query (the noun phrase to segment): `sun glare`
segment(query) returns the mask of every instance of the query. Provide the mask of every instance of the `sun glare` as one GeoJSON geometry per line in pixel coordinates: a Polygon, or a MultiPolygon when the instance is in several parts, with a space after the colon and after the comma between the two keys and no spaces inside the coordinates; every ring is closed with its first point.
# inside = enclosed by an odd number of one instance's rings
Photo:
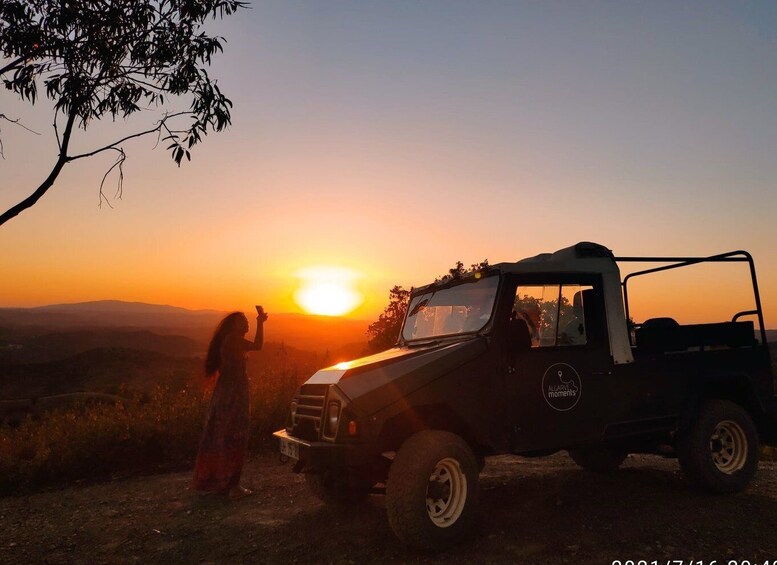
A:
{"type": "Polygon", "coordinates": [[[354,287],[358,274],[351,270],[339,267],[327,267],[319,266],[302,269],[297,274],[300,284],[294,295],[295,302],[308,313],[317,315],[336,316],[342,316],[352,311],[361,304],[363,297],[354,287]]]}

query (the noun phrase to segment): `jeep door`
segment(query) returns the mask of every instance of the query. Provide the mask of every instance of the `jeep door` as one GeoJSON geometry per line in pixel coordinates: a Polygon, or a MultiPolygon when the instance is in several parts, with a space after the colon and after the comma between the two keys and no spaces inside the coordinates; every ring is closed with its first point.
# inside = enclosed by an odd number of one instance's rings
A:
{"type": "Polygon", "coordinates": [[[508,405],[505,410],[512,425],[512,451],[517,452],[560,448],[601,439],[607,418],[607,385],[612,368],[604,306],[601,277],[595,274],[548,276],[519,276],[505,290],[506,299],[512,302],[506,323],[507,328],[506,398],[508,405]]]}

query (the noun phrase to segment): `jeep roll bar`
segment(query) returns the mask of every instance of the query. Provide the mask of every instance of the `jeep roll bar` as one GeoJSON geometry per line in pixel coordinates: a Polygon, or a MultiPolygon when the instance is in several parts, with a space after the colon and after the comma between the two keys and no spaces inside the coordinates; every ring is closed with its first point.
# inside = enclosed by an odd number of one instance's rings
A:
{"type": "Polygon", "coordinates": [[[643,275],[682,267],[705,262],[748,262],[753,286],[756,308],[755,310],[742,311],[734,315],[732,322],[736,321],[739,317],[747,315],[757,315],[761,336],[761,344],[767,344],[762,308],[753,258],[747,251],[739,250],[706,257],[614,257],[615,262],[672,263],[672,264],[643,270],[628,274],[623,278],[622,285],[626,319],[629,320],[629,308],[627,283],[630,278],[643,275]]]}

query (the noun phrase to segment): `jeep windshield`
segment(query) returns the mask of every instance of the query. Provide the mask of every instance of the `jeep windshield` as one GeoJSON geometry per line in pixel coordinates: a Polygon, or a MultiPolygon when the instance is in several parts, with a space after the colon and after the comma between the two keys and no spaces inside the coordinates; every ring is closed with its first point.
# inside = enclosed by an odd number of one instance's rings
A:
{"type": "Polygon", "coordinates": [[[402,338],[406,341],[428,340],[433,338],[473,333],[482,329],[489,320],[494,306],[499,280],[499,276],[480,277],[476,275],[451,286],[429,291],[413,296],[409,304],[402,331],[402,338]]]}

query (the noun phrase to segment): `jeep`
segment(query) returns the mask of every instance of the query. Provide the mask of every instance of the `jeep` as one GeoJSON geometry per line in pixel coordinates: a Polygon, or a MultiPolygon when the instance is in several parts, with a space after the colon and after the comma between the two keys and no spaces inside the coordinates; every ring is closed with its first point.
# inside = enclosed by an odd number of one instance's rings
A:
{"type": "Polygon", "coordinates": [[[753,258],[744,250],[707,257],[616,257],[603,245],[585,243],[511,263],[502,263],[412,290],[397,346],[386,351],[319,370],[302,385],[292,399],[287,428],[276,433],[282,454],[294,460],[294,472],[302,472],[316,496],[329,503],[355,503],[372,493],[384,494],[389,523],[398,537],[411,547],[438,550],[464,538],[472,528],[478,501],[478,476],[487,456],[505,453],[537,458],[564,450],[584,469],[601,472],[615,470],[630,453],[651,453],[675,456],[690,483],[709,492],[726,493],[744,489],[756,472],[761,444],[777,444],[777,400],[753,258]],[[705,262],[743,262],[750,268],[754,309],[732,313],[728,321],[683,326],[667,316],[635,323],[629,318],[628,285],[630,279],[705,262]],[[621,278],[619,263],[655,264],[621,278]]]}

